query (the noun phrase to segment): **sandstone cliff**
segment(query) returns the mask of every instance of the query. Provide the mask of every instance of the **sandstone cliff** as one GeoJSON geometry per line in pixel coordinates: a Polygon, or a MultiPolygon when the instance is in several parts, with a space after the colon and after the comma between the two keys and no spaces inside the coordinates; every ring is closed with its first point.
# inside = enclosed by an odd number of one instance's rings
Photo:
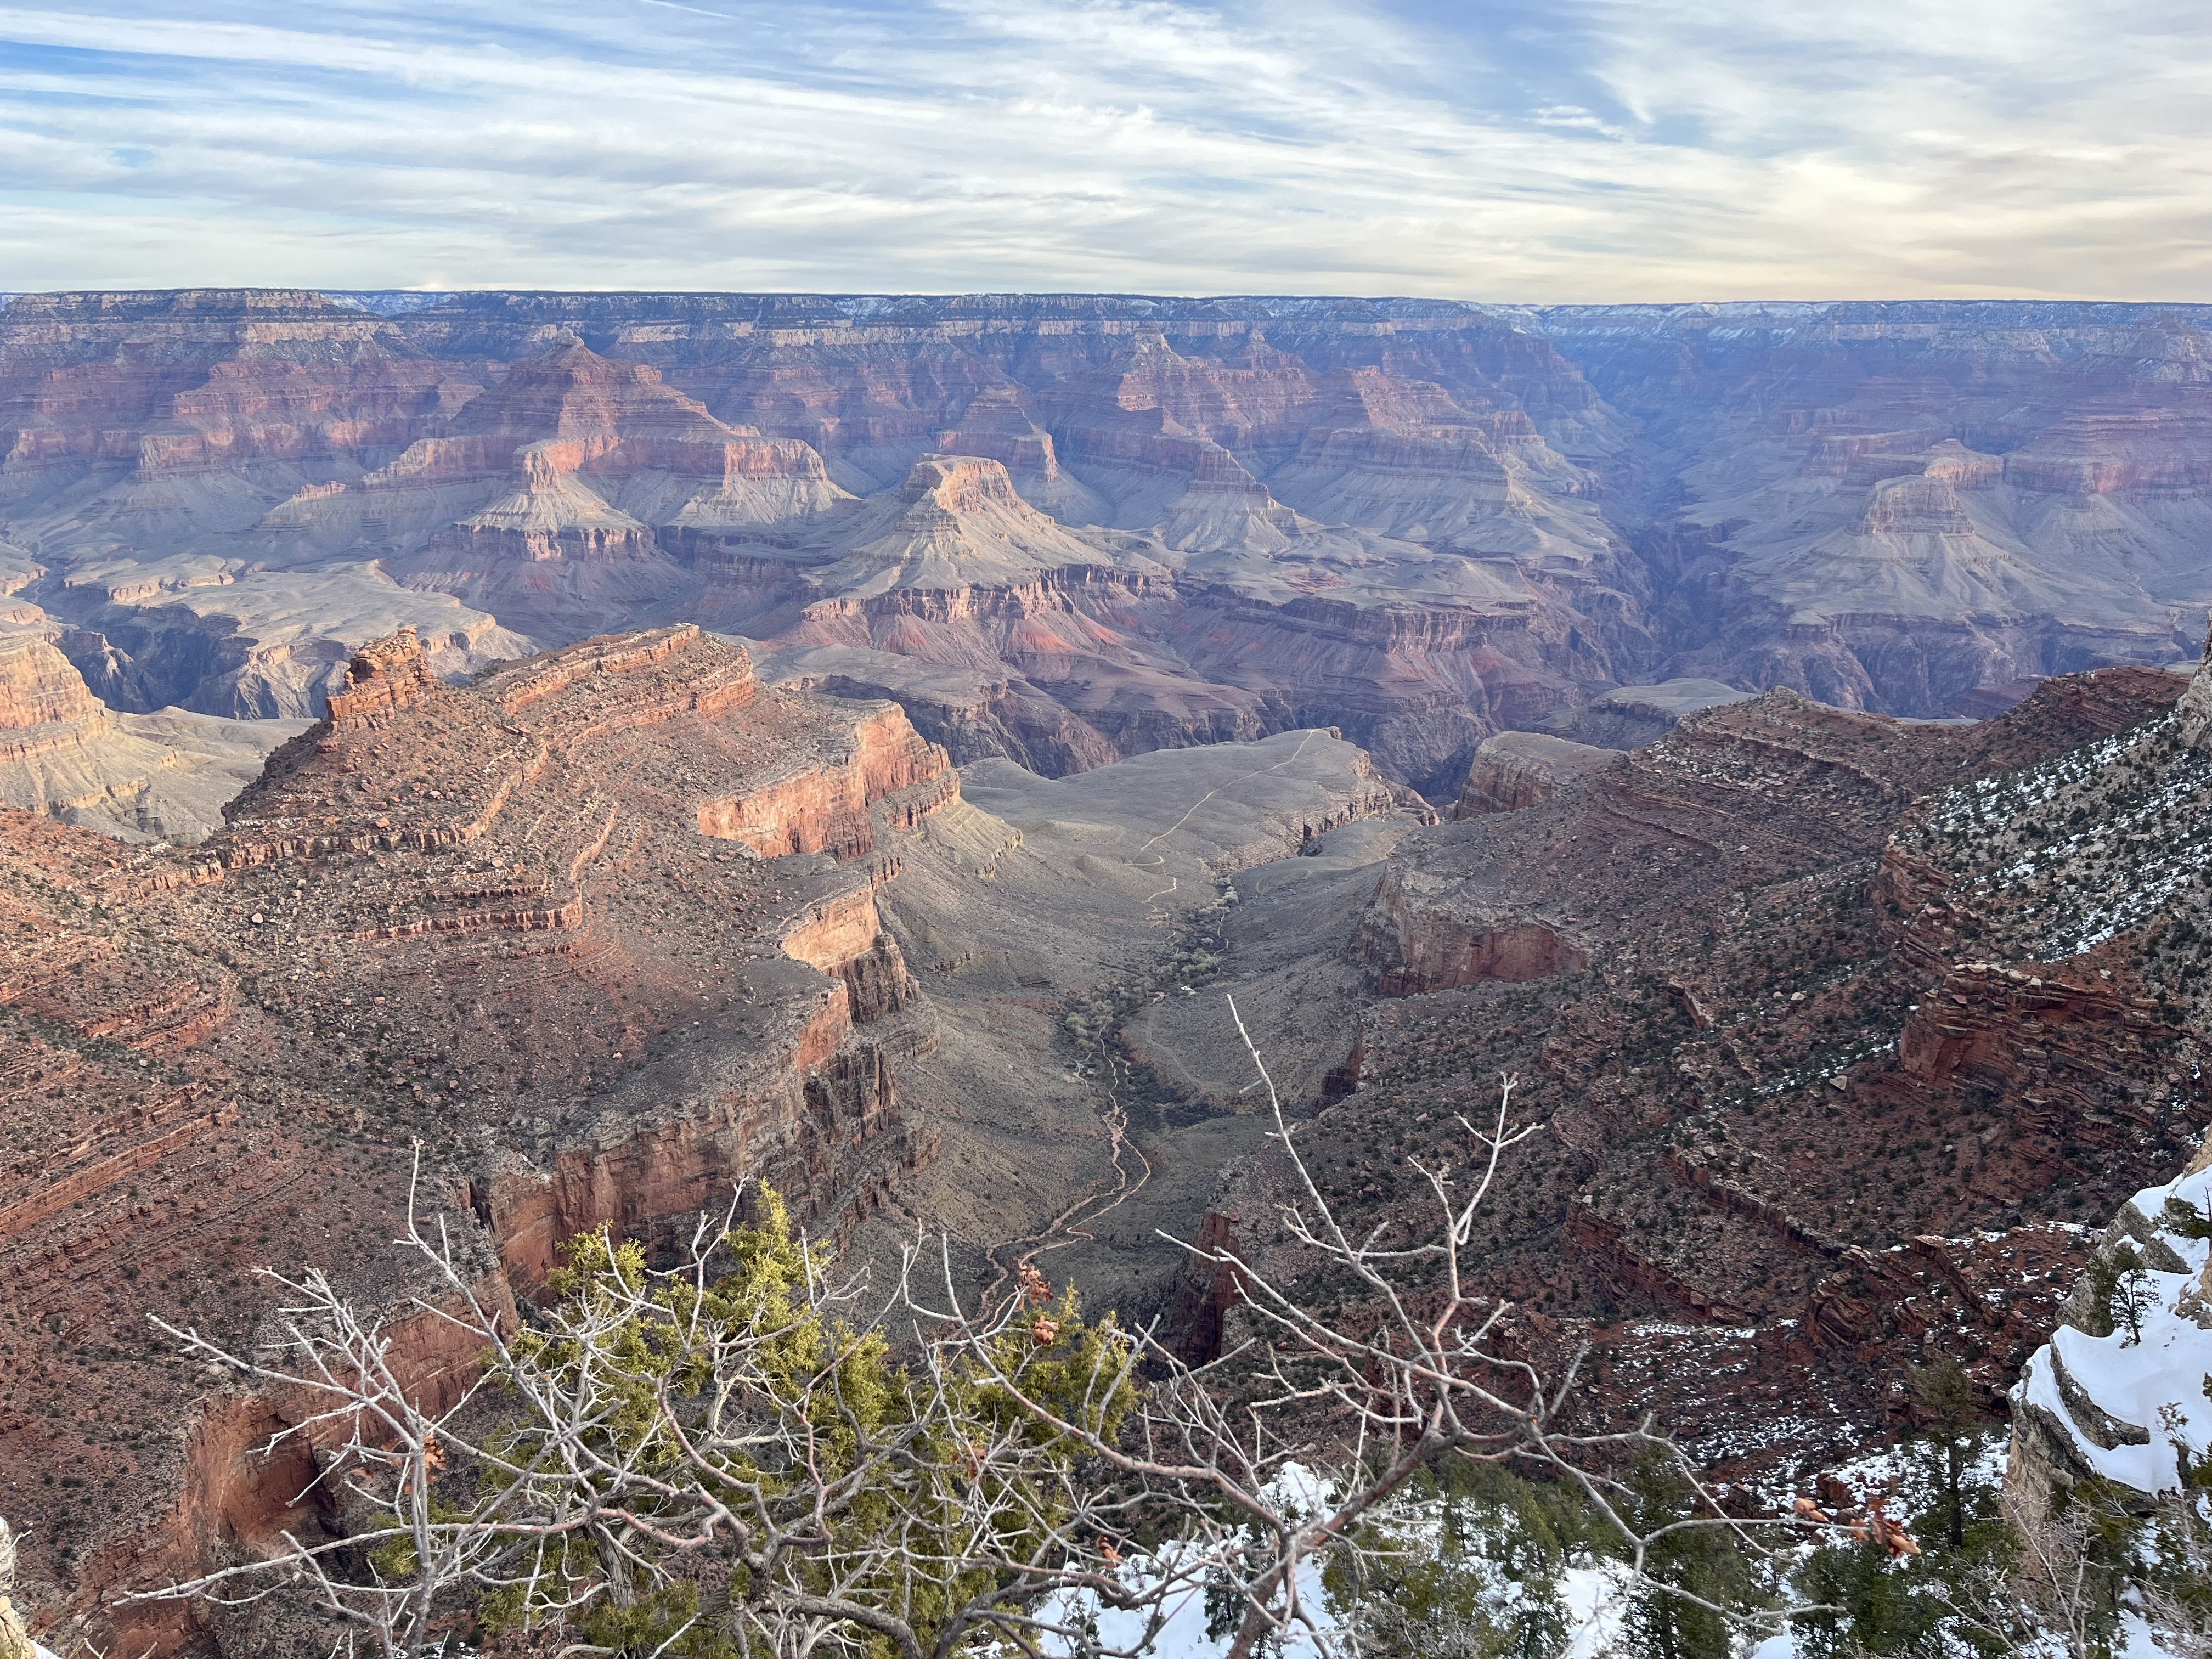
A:
{"type": "MultiPolygon", "coordinates": [[[[18,1468],[69,1478],[23,1490],[33,1621],[63,1633],[107,1628],[101,1598],[118,1584],[197,1569],[212,1550],[265,1540],[294,1513],[308,1447],[269,1461],[251,1452],[298,1402],[202,1391],[146,1338],[140,1310],[174,1312],[236,1337],[260,1304],[240,1273],[246,1257],[339,1271],[371,1304],[405,1302],[381,1241],[404,1194],[410,1139],[434,1143],[425,1200],[469,1217],[488,1286],[526,1294],[544,1277],[558,1240],[605,1221],[653,1241],[747,1181],[772,1178],[820,1231],[848,1231],[933,1155],[933,1133],[902,1112],[896,1066],[928,1044],[911,1019],[912,982],[874,905],[905,842],[958,799],[957,779],[892,707],[831,702],[759,687],[744,655],[686,625],[581,645],[452,688],[429,672],[421,640],[404,634],[358,653],[326,720],[285,744],[202,848],[143,851],[16,813],[0,826],[0,884],[21,930],[0,988],[0,1062],[15,1156],[0,1178],[6,1324],[53,1338],[50,1361],[12,1357],[3,1425],[18,1468]],[[778,851],[811,840],[799,823],[836,823],[845,859],[761,856],[701,833],[714,803],[736,800],[778,851]],[[838,781],[827,816],[791,786],[797,757],[838,781]],[[80,1480],[116,1501],[81,1502],[80,1480]]],[[[49,649],[20,690],[24,745],[103,714],[49,649]]],[[[453,1386],[474,1360],[439,1348],[435,1321],[398,1333],[426,1389],[453,1386]]],[[[124,1613],[108,1638],[167,1650],[198,1638],[179,1608],[124,1613]]]]}
{"type": "MultiPolygon", "coordinates": [[[[62,647],[112,708],[313,715],[353,647],[410,621],[453,653],[447,673],[601,629],[688,617],[764,641],[798,682],[900,696],[958,761],[996,753],[1060,771],[1162,746],[1328,723],[1353,733],[1395,777],[1448,799],[1484,737],[1553,720],[1618,684],[1688,676],[1916,715],[1944,715],[2022,681],[2113,661],[2166,661],[2191,646],[2206,600],[2194,538],[2207,380],[2202,313],[2126,307],[1989,304],[1561,308],[1510,313],[1425,301],[500,294],[448,295],[394,313],[292,291],[22,297],[0,316],[0,532],[36,551],[32,599],[70,628],[62,647]],[[921,503],[912,470],[932,454],[995,465],[1006,482],[921,503]]],[[[1667,723],[1617,710],[1568,738],[1633,747],[1667,723]]]]}
{"type": "Polygon", "coordinates": [[[222,824],[221,807],[258,775],[267,753],[303,727],[304,721],[235,722],[171,708],[150,714],[116,714],[92,696],[78,670],[34,627],[0,633],[0,805],[41,813],[131,840],[198,841],[222,824]]]}
{"type": "Polygon", "coordinates": [[[1490,812],[1516,811],[1552,797],[1577,779],[1612,763],[1613,751],[1534,732],[1511,732],[1486,738],[1476,751],[1454,811],[1455,817],[1470,817],[1490,812]]]}

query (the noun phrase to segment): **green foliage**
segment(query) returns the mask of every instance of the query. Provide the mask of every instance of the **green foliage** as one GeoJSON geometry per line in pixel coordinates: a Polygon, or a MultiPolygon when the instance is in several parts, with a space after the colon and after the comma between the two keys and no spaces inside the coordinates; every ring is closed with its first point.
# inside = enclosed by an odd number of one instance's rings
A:
{"type": "MultiPolygon", "coordinates": [[[[635,1527],[626,1546],[645,1565],[576,1535],[535,1548],[543,1595],[494,1595],[482,1611],[491,1628],[539,1624],[554,1601],[583,1602],[567,1621],[601,1651],[722,1659],[746,1605],[798,1593],[895,1613],[928,1648],[954,1616],[1018,1603],[1024,1582],[993,1564],[1038,1553],[1069,1510],[1080,1439],[1044,1422],[1013,1391],[1081,1431],[1110,1437],[1138,1399],[1125,1375],[1130,1340],[1111,1319],[1086,1323],[1073,1290],[1029,1313],[996,1341],[993,1371],[970,1356],[921,1373],[896,1363],[881,1334],[856,1331],[811,1297],[828,1265],[794,1237],[781,1196],[763,1188],[757,1221],[724,1237],[733,1268],[711,1284],[650,1273],[639,1245],[593,1232],[569,1241],[548,1286],[560,1302],[550,1321],[514,1340],[511,1386],[577,1402],[588,1455],[601,1468],[627,1470],[622,1506],[644,1522],[666,1527],[716,1501],[737,1518],[753,1542],[690,1553],[659,1550],[635,1527]],[[796,1524],[806,1545],[763,1556],[757,1540],[796,1524]]],[[[520,1417],[495,1444],[495,1453],[515,1466],[550,1463],[555,1437],[543,1421],[520,1417]]],[[[885,1659],[897,1644],[853,1621],[842,1650],[885,1659]]]]}
{"type": "Polygon", "coordinates": [[[2108,1330],[2125,1327],[2131,1344],[2141,1342],[2142,1320],[2154,1297],[2147,1265],[2132,1243],[2123,1242],[2112,1250],[2109,1265],[2110,1282],[2094,1279],[2105,1299],[2105,1322],[2108,1330]]]}
{"type": "Polygon", "coordinates": [[[2163,1207],[2161,1223],[2166,1230],[2183,1238],[2194,1240],[2212,1239],[2212,1219],[2193,1202],[2175,1195],[2168,1197],[2163,1207]]]}
{"type": "MultiPolygon", "coordinates": [[[[1649,1586],[1639,1589],[1625,1622],[1623,1651],[1637,1659],[1731,1659],[1735,1646],[1732,1620],[1750,1614],[1771,1601],[1747,1554],[1729,1528],[1700,1526],[1670,1531],[1651,1540],[1645,1555],[1649,1586]]],[[[1634,1470],[1624,1518],[1646,1537],[1673,1522],[1716,1519],[1673,1462],[1656,1454],[1634,1470]]]]}
{"type": "Polygon", "coordinates": [[[1559,1591],[1568,1556],[1590,1537],[1590,1520],[1578,1496],[1559,1486],[1529,1482],[1492,1463],[1460,1462],[1416,1479],[1391,1521],[1364,1528],[1358,1540],[1375,1552],[1361,1571],[1348,1552],[1333,1558],[1324,1570],[1324,1584],[1338,1613],[1379,1654],[1411,1659],[1551,1659],[1564,1650],[1571,1634],[1559,1591]]]}
{"type": "Polygon", "coordinates": [[[1814,1550],[1795,1576],[1794,1585],[1806,1601],[1840,1610],[1808,1615],[1796,1621],[1796,1650],[1807,1659],[1856,1659],[1863,1654],[1911,1659],[1947,1652],[1948,1608],[1940,1598],[1944,1586],[1918,1557],[1893,1560],[1881,1546],[1869,1542],[1833,1544],[1814,1550]]]}
{"type": "Polygon", "coordinates": [[[1911,1389],[1921,1423],[1922,1438],[1930,1455],[1931,1472],[1942,1509],[1942,1543],[1954,1551],[1964,1547],[1966,1527],[1977,1499],[1969,1494],[1967,1472],[1987,1437],[1988,1414],[1971,1378],[1954,1359],[1943,1358],[1925,1368],[1914,1368],[1909,1374],[1911,1389]]]}

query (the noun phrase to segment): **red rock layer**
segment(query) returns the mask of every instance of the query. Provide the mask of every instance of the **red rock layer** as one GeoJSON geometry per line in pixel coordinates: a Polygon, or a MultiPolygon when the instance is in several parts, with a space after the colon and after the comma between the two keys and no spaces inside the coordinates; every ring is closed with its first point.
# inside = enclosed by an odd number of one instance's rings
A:
{"type": "MultiPolygon", "coordinates": [[[[214,1392],[144,1322],[155,1312],[239,1341],[269,1299],[243,1264],[326,1267],[373,1306],[404,1295],[408,1283],[389,1247],[417,1139],[427,1143],[422,1205],[453,1218],[481,1255],[489,1294],[535,1287],[562,1237],[606,1222],[664,1248],[698,1210],[726,1205],[737,1182],[771,1178],[825,1232],[853,1225],[932,1152],[932,1140],[900,1115],[894,1060],[926,1040],[901,1023],[912,989],[872,899],[896,869],[897,841],[957,787],[897,713],[760,690],[743,654],[688,625],[574,647],[455,690],[429,678],[406,636],[360,652],[337,716],[279,751],[215,840],[190,855],[147,853],[15,814],[0,818],[0,1101],[11,1154],[0,1176],[0,1432],[10,1445],[10,1520],[30,1523],[27,1595],[36,1626],[159,1651],[260,1639],[156,1609],[108,1619],[111,1592],[193,1569],[292,1520],[307,1454],[261,1459],[251,1448],[300,1412],[300,1401],[214,1392]],[[757,796],[803,755],[848,757],[841,811],[868,818],[872,858],[820,868],[738,854],[697,830],[707,800],[757,796]],[[146,1427],[188,1424],[173,1441],[146,1427]]],[[[397,1334],[424,1390],[450,1389],[472,1361],[416,1319],[397,1334]]]]}
{"type": "MultiPolygon", "coordinates": [[[[2206,1104],[2184,1021],[2146,996],[2128,946],[2061,968],[1977,969],[1978,918],[1942,872],[1891,845],[1928,796],[2135,726],[2164,710],[2180,682],[2154,671],[2115,670],[2047,682],[2008,714],[1978,726],[1916,726],[1820,708],[1783,691],[1689,717],[1667,738],[1538,804],[1418,832],[1401,844],[1354,939],[1378,998],[1360,1020],[1358,1084],[1300,1131],[1301,1152],[1349,1226],[1390,1222],[1425,1201],[1410,1160],[1463,1166],[1470,1150],[1458,1119],[1488,1124],[1500,1074],[1517,1076],[1513,1118],[1546,1129],[1512,1153],[1472,1243],[1486,1290],[1519,1304],[1517,1340],[1562,1361],[1583,1338],[1596,1343],[1584,1394],[1594,1422],[1656,1409],[1704,1455],[1778,1459],[1884,1435],[1901,1365],[1941,1353],[1961,1359],[1997,1395],[2055,1317],[2077,1238],[2057,1223],[2107,1213],[2119,1195],[2165,1176],[2197,1139],[2206,1104]],[[1500,972],[1512,943],[1541,935],[1540,969],[1561,945],[1578,957],[1550,979],[1500,972]]],[[[1282,1188],[1264,1166],[1231,1188],[1231,1206],[1263,1217],[1282,1188]]]]}

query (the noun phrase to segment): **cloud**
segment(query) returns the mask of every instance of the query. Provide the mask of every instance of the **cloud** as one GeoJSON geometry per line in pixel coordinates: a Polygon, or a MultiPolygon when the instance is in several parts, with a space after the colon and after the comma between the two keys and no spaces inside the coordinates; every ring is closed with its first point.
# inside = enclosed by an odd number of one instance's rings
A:
{"type": "Polygon", "coordinates": [[[1204,6],[1164,0],[939,0],[935,5],[654,0],[458,0],[433,10],[355,0],[311,9],[232,0],[212,19],[140,0],[90,0],[83,10],[0,4],[0,289],[217,283],[814,289],[859,292],[1030,289],[1410,293],[1511,301],[2014,294],[2212,300],[2212,182],[2198,137],[2212,126],[2212,31],[2185,8],[1966,0],[1940,12],[1856,0],[1800,9],[1733,0],[1574,0],[1521,10],[1393,0],[1280,0],[1204,6]]]}

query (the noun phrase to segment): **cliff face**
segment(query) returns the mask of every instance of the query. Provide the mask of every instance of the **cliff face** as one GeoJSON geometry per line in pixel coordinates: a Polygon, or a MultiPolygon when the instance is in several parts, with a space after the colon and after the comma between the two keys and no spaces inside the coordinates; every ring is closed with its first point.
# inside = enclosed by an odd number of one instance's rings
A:
{"type": "Polygon", "coordinates": [[[1452,816],[1462,818],[1520,810],[1548,799],[1579,779],[1613,763],[1614,751],[1534,732],[1509,732],[1486,739],[1476,751],[1452,816]]]}
{"type": "MultiPolygon", "coordinates": [[[[198,1568],[210,1550],[271,1536],[313,1470],[307,1447],[270,1462],[249,1449],[300,1409],[284,1398],[201,1393],[144,1335],[143,1310],[160,1310],[240,1338],[261,1304],[243,1262],[330,1267],[372,1306],[404,1297],[383,1245],[405,1195],[410,1142],[428,1139],[423,1201],[476,1224],[468,1245],[498,1296],[531,1292],[563,1237],[606,1222],[659,1246],[744,1181],[772,1180],[821,1232],[848,1231],[932,1158],[933,1138],[901,1110],[897,1065],[928,1047],[902,957],[875,906],[904,845],[958,800],[957,778],[893,707],[840,703],[760,687],[744,653],[684,625],[570,647],[453,690],[428,672],[420,639],[406,633],[359,652],[327,720],[285,744],[202,848],[143,851],[17,813],[0,823],[0,893],[18,928],[0,969],[0,1078],[14,1154],[0,1183],[0,1251],[7,1328],[46,1333],[46,1358],[12,1360],[3,1425],[35,1534],[27,1561],[40,1629],[106,1630],[97,1607],[114,1587],[198,1568]],[[775,858],[701,832],[714,803],[736,803],[775,858]],[[834,820],[843,860],[794,851],[834,820]]],[[[453,1387],[472,1362],[408,1324],[398,1335],[426,1390],[453,1387]]],[[[169,1611],[110,1632],[140,1648],[233,1639],[169,1611]]],[[[23,691],[25,710],[99,711],[56,673],[23,691]]]]}
{"type": "Polygon", "coordinates": [[[1007,752],[1060,771],[1164,744],[1244,738],[1322,718],[1370,736],[1397,775],[1443,788],[1480,737],[1632,665],[1639,645],[1635,575],[1553,438],[1580,444],[1606,416],[1564,362],[1480,313],[1449,306],[1376,313],[1354,344],[1325,316],[1299,319],[1295,348],[1268,343],[1265,307],[1170,308],[926,306],[862,318],[834,304],[728,298],[471,298],[398,324],[307,294],[255,293],[21,299],[0,323],[0,398],[17,419],[0,473],[0,508],[62,579],[38,593],[77,627],[72,657],[117,707],[315,712],[361,634],[339,611],[380,610],[381,630],[412,620],[428,640],[467,633],[465,665],[624,620],[693,614],[817,655],[832,646],[857,658],[800,665],[800,678],[910,696],[962,757],[1007,752]],[[1016,592],[1068,568],[1096,569],[1141,600],[1099,592],[1066,624],[915,640],[900,594],[921,592],[984,610],[1030,607],[1016,592]],[[1376,678],[1378,638],[1358,612],[1441,607],[1454,617],[1440,633],[1384,624],[1379,650],[1412,672],[1376,678]],[[270,629],[323,635],[313,675],[279,675],[270,629]],[[865,606],[845,626],[796,610],[850,595],[865,606]],[[924,489],[908,473],[933,452],[981,464],[930,463],[945,476],[924,489]],[[131,367],[132,340],[159,337],[160,373],[131,367]],[[1321,519],[1269,494],[1271,475],[1321,519]],[[208,672],[209,645],[243,659],[208,672]]]}
{"type": "Polygon", "coordinates": [[[111,728],[106,708],[92,696],[78,672],[40,635],[27,630],[0,635],[0,762],[19,763],[58,750],[80,749],[106,735],[111,728]]]}
{"type": "Polygon", "coordinates": [[[2176,708],[2177,734],[2185,744],[2201,750],[2212,744],[2212,635],[2208,635],[2206,652],[2176,708]]]}
{"type": "MultiPolygon", "coordinates": [[[[1346,946],[1364,1005],[1343,1079],[1320,1087],[1318,1115],[1298,1129],[1301,1153],[1348,1228],[1395,1222],[1427,1200],[1411,1162],[1462,1164],[1471,1151],[1459,1120],[1489,1125],[1501,1075],[1517,1079],[1511,1121],[1542,1129],[1510,1155],[1474,1237],[1484,1291],[1516,1303],[1512,1338],[1528,1355],[1565,1358],[1592,1342],[1582,1398],[1593,1424],[1622,1425],[1650,1409],[1701,1455],[1746,1474],[1887,1438],[1901,1367],[1941,1355],[1960,1359],[1994,1401],[2051,1329],[2081,1264],[2077,1224],[2176,1168],[2202,1133],[2202,892],[2176,896],[2203,857],[2203,758],[2172,734],[2177,675],[2125,668],[2046,682],[2006,714],[1978,725],[1916,725],[1819,706],[1784,690],[1690,713],[1650,747],[1619,755],[1542,798],[1409,833],[1368,879],[1346,946]]],[[[1244,1258],[1294,1275],[1305,1263],[1271,1221],[1287,1194],[1281,1170],[1261,1156],[1209,1197],[1208,1207],[1237,1216],[1244,1258]]],[[[1264,942],[1286,922],[1280,906],[1241,920],[1224,972],[1242,1006],[1279,1007],[1291,969],[1264,942]]],[[[1271,1012],[1261,1040],[1298,1054],[1297,1015],[1271,1012]]],[[[1495,761],[1475,775],[1485,806],[1517,792],[1495,761]]],[[[1298,1011],[1348,994],[1298,978],[1298,1011]]]]}
{"type": "Polygon", "coordinates": [[[1618,710],[1583,731],[1557,725],[1598,693],[1676,676],[1912,714],[1942,714],[2000,686],[2112,661],[2166,661],[2193,643],[2204,586],[2194,549],[2208,380],[2201,314],[2119,307],[1592,307],[1508,313],[1425,301],[495,294],[455,295],[389,317],[312,294],[249,292],[19,297],[0,316],[0,527],[42,562],[30,599],[68,626],[62,647],[111,707],[314,715],[357,645],[412,622],[452,673],[605,629],[689,617],[769,642],[776,677],[900,697],[957,761],[1001,754],[1059,772],[1160,747],[1332,723],[1437,799],[1455,793],[1483,738],[1528,726],[1620,747],[1664,728],[1618,710]]]}
{"type": "Polygon", "coordinates": [[[221,824],[221,806],[259,770],[265,756],[304,723],[272,720],[249,725],[172,710],[152,715],[116,714],[91,693],[79,671],[33,625],[0,631],[0,805],[45,814],[130,840],[199,840],[221,824]]]}
{"type": "Polygon", "coordinates": [[[1668,571],[1674,590],[1662,623],[1681,672],[1712,672],[1747,686],[1788,684],[1828,701],[1921,715],[1945,714],[1974,689],[2113,661],[2167,661],[2194,648],[2203,578],[2179,526],[2199,513],[2212,478],[2202,459],[2212,402],[2206,308],[2056,303],[1926,301],[1857,304],[1553,307],[1538,313],[1540,330],[1655,446],[1646,487],[1680,492],[1638,534],[1668,571]]]}

